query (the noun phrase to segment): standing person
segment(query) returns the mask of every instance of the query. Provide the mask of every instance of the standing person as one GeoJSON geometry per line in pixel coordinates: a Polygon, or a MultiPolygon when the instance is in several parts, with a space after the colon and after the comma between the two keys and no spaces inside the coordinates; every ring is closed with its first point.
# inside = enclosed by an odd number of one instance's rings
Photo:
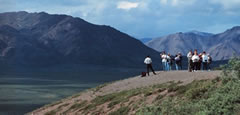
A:
{"type": "Polygon", "coordinates": [[[167,70],[170,71],[171,69],[171,64],[172,66],[171,62],[172,63],[171,55],[172,54],[168,53],[167,58],[167,70]]]}
{"type": "Polygon", "coordinates": [[[193,67],[193,71],[197,71],[198,69],[198,64],[200,59],[198,55],[197,50],[195,50],[194,53],[193,57],[192,55],[193,67]]]}
{"type": "Polygon", "coordinates": [[[180,68],[180,57],[181,56],[177,55],[176,54],[175,59],[176,70],[179,70],[180,68]]]}
{"type": "Polygon", "coordinates": [[[162,59],[162,63],[163,71],[166,71],[167,69],[167,56],[164,50],[161,55],[160,55],[162,59]]]}
{"type": "Polygon", "coordinates": [[[169,57],[170,57],[169,69],[172,70],[172,68],[174,61],[174,57],[170,55],[169,57]]]}
{"type": "Polygon", "coordinates": [[[151,56],[147,56],[144,61],[144,62],[147,66],[147,73],[149,77],[149,69],[151,69],[151,70],[155,76],[156,74],[152,67],[152,61],[150,57],[151,56]]]}
{"type": "Polygon", "coordinates": [[[178,52],[179,58],[180,58],[179,65],[181,71],[182,69],[182,56],[180,52],[178,52]]]}
{"type": "Polygon", "coordinates": [[[199,57],[198,65],[197,66],[197,70],[201,70],[202,64],[202,53],[198,53],[200,54],[198,55],[199,57]]]}
{"type": "Polygon", "coordinates": [[[208,68],[207,67],[208,59],[208,55],[207,57],[205,50],[202,55],[202,64],[203,66],[202,70],[207,70],[208,68]]]}
{"type": "Polygon", "coordinates": [[[208,59],[207,63],[208,71],[212,70],[211,69],[210,64],[211,66],[212,60],[212,56],[211,58],[210,54],[208,54],[208,59]]]}
{"type": "Polygon", "coordinates": [[[192,70],[192,58],[191,60],[193,53],[192,55],[192,51],[191,49],[187,55],[188,61],[188,71],[191,72],[192,70]]]}

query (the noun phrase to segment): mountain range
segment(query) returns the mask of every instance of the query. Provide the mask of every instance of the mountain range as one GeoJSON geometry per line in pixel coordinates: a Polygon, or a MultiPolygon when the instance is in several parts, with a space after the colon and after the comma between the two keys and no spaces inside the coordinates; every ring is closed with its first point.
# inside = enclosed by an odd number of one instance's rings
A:
{"type": "Polygon", "coordinates": [[[183,33],[181,32],[157,38],[154,39],[146,43],[146,45],[160,52],[163,51],[173,54],[180,52],[184,55],[188,55],[186,54],[190,51],[188,50],[194,50],[196,49],[201,52],[205,51],[210,54],[213,58],[213,60],[226,60],[230,59],[233,55],[240,55],[240,26],[237,26],[230,29],[229,29],[222,33],[216,34],[206,33],[204,32],[194,31],[183,33]]]}
{"type": "Polygon", "coordinates": [[[30,13],[22,11],[20,12],[14,12],[0,13],[0,63],[26,65],[47,66],[61,64],[75,64],[102,65],[138,67],[144,66],[143,61],[146,55],[150,55],[155,63],[160,63],[159,52],[164,50],[172,54],[180,52],[184,55],[191,49],[197,49],[201,51],[204,50],[211,54],[214,60],[224,60],[232,57],[234,51],[238,56],[240,53],[239,46],[240,40],[240,27],[238,26],[219,34],[214,34],[194,31],[183,33],[181,32],[154,39],[148,42],[144,45],[140,40],[136,39],[109,26],[92,24],[80,18],[64,15],[51,15],[44,12],[36,13],[30,13]]]}
{"type": "Polygon", "coordinates": [[[0,13],[0,56],[2,61],[10,64],[33,65],[42,65],[44,66],[60,64],[87,64],[100,65],[123,66],[143,66],[143,60],[148,55],[152,56],[153,59],[157,59],[159,56],[158,52],[146,46],[140,41],[109,26],[103,25],[94,25],[80,18],[77,18],[65,15],[51,15],[44,12],[36,13],[30,13],[22,11],[20,12],[14,12],[0,13]]]}

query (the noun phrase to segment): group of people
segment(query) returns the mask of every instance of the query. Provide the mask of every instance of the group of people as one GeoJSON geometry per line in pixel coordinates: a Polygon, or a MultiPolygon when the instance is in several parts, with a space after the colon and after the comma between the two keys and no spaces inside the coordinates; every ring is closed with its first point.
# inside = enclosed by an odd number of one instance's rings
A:
{"type": "Polygon", "coordinates": [[[204,70],[209,70],[211,69],[210,64],[212,63],[212,59],[211,56],[204,51],[203,52],[198,54],[198,51],[196,50],[193,51],[195,52],[189,51],[188,55],[187,53],[188,63],[188,70],[189,72],[201,70],[201,69],[204,70]]]}
{"type": "MultiPolygon", "coordinates": [[[[194,72],[202,69],[203,70],[211,70],[210,65],[212,61],[212,60],[211,56],[204,51],[203,52],[198,54],[197,50],[194,50],[194,52],[190,51],[189,52],[187,55],[188,61],[188,71],[190,72],[194,72]]],[[[175,66],[176,70],[182,70],[182,63],[183,57],[181,53],[180,52],[175,55],[176,56],[171,56],[171,54],[169,53],[167,54],[164,50],[160,55],[160,56],[162,60],[162,67],[163,71],[169,71],[173,69],[173,67],[175,61],[175,66]]],[[[149,70],[151,69],[154,75],[155,74],[156,74],[152,66],[152,61],[150,57],[151,56],[147,56],[144,61],[144,62],[147,66],[147,73],[149,76],[149,70]]]]}
{"type": "Polygon", "coordinates": [[[162,60],[162,67],[164,71],[168,71],[172,70],[172,67],[175,61],[175,64],[176,70],[181,70],[182,68],[182,56],[180,52],[179,53],[174,56],[176,57],[171,56],[171,55],[170,53],[166,54],[164,50],[160,55],[160,56],[162,60]]]}

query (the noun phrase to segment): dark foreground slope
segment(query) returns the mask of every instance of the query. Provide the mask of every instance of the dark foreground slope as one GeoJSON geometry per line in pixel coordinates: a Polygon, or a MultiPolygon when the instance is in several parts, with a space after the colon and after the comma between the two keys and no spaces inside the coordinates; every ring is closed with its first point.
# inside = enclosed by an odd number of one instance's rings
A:
{"type": "Polygon", "coordinates": [[[95,25],[87,22],[79,18],[75,18],[70,16],[64,15],[51,15],[43,12],[39,13],[15,12],[8,13],[0,13],[0,53],[1,59],[12,64],[33,65],[41,65],[72,64],[84,64],[101,65],[124,66],[137,66],[142,65],[144,57],[147,55],[151,55],[154,59],[158,57],[158,52],[152,49],[147,47],[142,43],[138,40],[111,27],[103,25],[95,25]]]}

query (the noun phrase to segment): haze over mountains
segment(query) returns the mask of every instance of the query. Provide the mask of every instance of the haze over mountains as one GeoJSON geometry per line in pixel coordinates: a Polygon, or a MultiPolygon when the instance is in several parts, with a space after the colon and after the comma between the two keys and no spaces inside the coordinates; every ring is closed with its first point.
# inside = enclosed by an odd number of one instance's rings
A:
{"type": "Polygon", "coordinates": [[[143,60],[146,55],[150,55],[154,58],[158,58],[160,53],[146,46],[138,40],[111,27],[103,25],[95,25],[87,22],[79,18],[75,18],[70,16],[64,15],[50,15],[44,12],[38,13],[16,12],[10,12],[8,13],[0,13],[0,55],[2,59],[6,62],[14,64],[35,65],[39,65],[70,64],[83,64],[123,66],[134,66],[143,65],[143,60]]]}
{"type": "Polygon", "coordinates": [[[202,32],[194,31],[183,33],[181,32],[154,39],[146,43],[146,45],[160,52],[163,51],[170,52],[168,53],[175,54],[179,52],[180,52],[184,55],[186,55],[190,49],[191,50],[197,49],[200,51],[205,51],[208,53],[210,53],[214,60],[224,60],[229,59],[234,55],[232,54],[236,53],[236,55],[240,55],[240,26],[236,26],[222,33],[216,34],[206,33],[202,32]]]}

